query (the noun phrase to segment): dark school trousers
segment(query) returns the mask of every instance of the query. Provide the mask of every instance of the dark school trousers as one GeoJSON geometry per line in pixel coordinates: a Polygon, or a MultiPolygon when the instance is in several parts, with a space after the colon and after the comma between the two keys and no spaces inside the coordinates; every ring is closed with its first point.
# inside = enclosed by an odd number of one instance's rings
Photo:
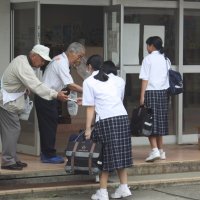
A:
{"type": "Polygon", "coordinates": [[[57,100],[46,100],[36,95],[35,94],[34,100],[37,114],[39,129],[40,135],[40,139],[41,153],[47,157],[51,157],[56,156],[55,141],[56,143],[56,134],[58,122],[58,121],[57,100]]]}

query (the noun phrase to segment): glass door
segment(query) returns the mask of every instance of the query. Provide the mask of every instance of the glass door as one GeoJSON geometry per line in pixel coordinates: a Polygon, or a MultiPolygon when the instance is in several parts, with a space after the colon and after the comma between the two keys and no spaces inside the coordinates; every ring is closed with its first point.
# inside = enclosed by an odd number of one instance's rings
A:
{"type": "MultiPolygon", "coordinates": [[[[40,42],[40,4],[37,2],[28,2],[26,3],[17,3],[11,4],[11,59],[19,55],[27,55],[32,48],[35,44],[40,42]]],[[[29,154],[38,155],[40,150],[39,139],[39,135],[37,126],[36,119],[35,109],[33,109],[31,113],[28,121],[21,121],[21,134],[18,142],[17,151],[20,152],[29,154]]]]}
{"type": "MultiPolygon", "coordinates": [[[[104,58],[112,60],[119,68],[120,76],[125,80],[126,84],[124,102],[127,111],[130,119],[132,112],[133,108],[137,107],[139,104],[141,81],[139,78],[139,74],[142,61],[143,57],[147,54],[145,41],[147,37],[156,34],[163,38],[166,44],[168,52],[173,64],[175,59],[175,32],[172,31],[176,23],[176,9],[161,9],[126,7],[122,5],[116,5],[105,8],[104,16],[104,58]],[[171,30],[169,37],[164,34],[165,32],[168,34],[168,29],[171,30]],[[167,14],[163,20],[163,13],[167,14]],[[168,38],[170,38],[171,43],[168,42],[168,38]],[[167,19],[168,23],[166,25],[165,20],[167,19]]],[[[176,142],[174,119],[173,110],[174,106],[174,102],[175,101],[171,100],[170,107],[169,119],[170,127],[170,135],[164,138],[169,142],[176,142]]],[[[133,143],[140,145],[148,144],[148,139],[140,137],[142,138],[134,138],[133,143]]]]}
{"type": "Polygon", "coordinates": [[[123,18],[123,6],[121,5],[116,5],[114,6],[110,6],[105,8],[104,13],[104,59],[107,60],[112,60],[119,69],[121,68],[122,61],[121,56],[121,43],[122,33],[121,26],[123,22],[122,20],[123,18]]]}

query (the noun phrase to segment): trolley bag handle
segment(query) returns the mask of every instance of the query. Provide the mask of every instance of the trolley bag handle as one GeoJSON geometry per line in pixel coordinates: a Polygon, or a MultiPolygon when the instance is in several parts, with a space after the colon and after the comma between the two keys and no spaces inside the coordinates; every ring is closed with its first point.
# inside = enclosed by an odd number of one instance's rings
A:
{"type": "Polygon", "coordinates": [[[89,174],[92,175],[92,162],[93,154],[96,144],[97,143],[93,143],[89,153],[89,158],[88,162],[89,174]]]}
{"type": "Polygon", "coordinates": [[[74,141],[75,142],[79,141],[77,140],[81,141],[79,140],[80,138],[82,142],[83,141],[85,140],[85,136],[84,135],[85,131],[84,130],[80,130],[80,131],[78,135],[74,141]]]}
{"type": "Polygon", "coordinates": [[[84,139],[83,135],[84,137],[84,132],[82,129],[74,141],[75,143],[74,147],[72,151],[71,160],[71,170],[73,174],[74,172],[74,167],[75,155],[79,142],[81,141],[79,139],[80,137],[82,142],[84,139]]]}
{"type": "Polygon", "coordinates": [[[75,157],[75,153],[77,149],[79,142],[76,142],[73,149],[71,157],[71,170],[73,174],[74,172],[74,163],[75,157]]]}

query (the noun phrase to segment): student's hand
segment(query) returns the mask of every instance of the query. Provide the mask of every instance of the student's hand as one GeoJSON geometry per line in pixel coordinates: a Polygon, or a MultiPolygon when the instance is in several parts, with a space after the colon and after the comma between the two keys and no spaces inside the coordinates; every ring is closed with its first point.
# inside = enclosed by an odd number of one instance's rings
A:
{"type": "Polygon", "coordinates": [[[144,105],[144,97],[141,97],[140,100],[140,106],[143,105],[144,105]]]}
{"type": "Polygon", "coordinates": [[[92,132],[91,128],[86,128],[85,133],[85,139],[90,139],[91,137],[91,132],[92,132]]]}
{"type": "Polygon", "coordinates": [[[61,101],[63,101],[63,102],[68,100],[68,96],[66,91],[60,91],[59,93],[58,91],[57,99],[61,101]]]}
{"type": "Polygon", "coordinates": [[[75,100],[77,100],[77,103],[79,106],[82,105],[82,97],[79,97],[75,100]]]}

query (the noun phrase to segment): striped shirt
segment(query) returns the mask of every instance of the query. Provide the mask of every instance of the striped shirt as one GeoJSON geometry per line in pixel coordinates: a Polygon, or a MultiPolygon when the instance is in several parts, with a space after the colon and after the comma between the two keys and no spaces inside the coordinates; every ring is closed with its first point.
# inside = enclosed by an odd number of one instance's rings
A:
{"type": "Polygon", "coordinates": [[[73,83],[73,79],[70,73],[69,66],[69,61],[65,53],[63,51],[63,53],[54,57],[52,61],[48,64],[46,69],[42,78],[42,82],[43,82],[49,87],[54,90],[59,91],[61,90],[69,84],[71,84],[73,83]]]}

